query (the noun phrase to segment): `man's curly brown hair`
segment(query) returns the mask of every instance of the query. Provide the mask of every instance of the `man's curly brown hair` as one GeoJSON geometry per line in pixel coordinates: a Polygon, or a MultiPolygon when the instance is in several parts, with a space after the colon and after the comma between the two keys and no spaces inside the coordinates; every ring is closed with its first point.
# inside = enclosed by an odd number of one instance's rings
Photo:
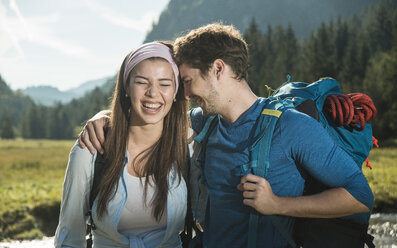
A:
{"type": "Polygon", "coordinates": [[[177,38],[174,44],[175,61],[180,65],[184,63],[192,67],[200,70],[202,76],[204,77],[213,63],[217,59],[222,59],[226,64],[230,66],[235,74],[235,78],[239,80],[243,79],[247,80],[248,60],[248,46],[237,29],[231,25],[224,25],[220,23],[213,23],[190,31],[187,35],[177,38]]]}

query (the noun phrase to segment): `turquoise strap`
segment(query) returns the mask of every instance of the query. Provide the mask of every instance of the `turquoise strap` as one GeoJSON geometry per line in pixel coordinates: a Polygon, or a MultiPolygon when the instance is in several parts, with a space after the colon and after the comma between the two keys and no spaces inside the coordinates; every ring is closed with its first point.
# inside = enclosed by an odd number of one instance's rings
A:
{"type": "Polygon", "coordinates": [[[202,130],[201,131],[194,139],[196,142],[201,143],[204,139],[208,139],[208,132],[210,127],[213,120],[216,116],[217,115],[213,115],[208,117],[207,117],[206,121],[202,130]]]}
{"type": "Polygon", "coordinates": [[[251,213],[250,216],[249,221],[248,240],[248,248],[256,248],[257,235],[258,231],[258,223],[259,215],[255,210],[255,213],[251,213]]]}
{"type": "MultiPolygon", "coordinates": [[[[256,170],[256,175],[265,178],[270,165],[268,159],[270,152],[270,146],[275,126],[280,115],[278,114],[273,114],[274,112],[270,111],[271,115],[267,115],[268,111],[265,111],[260,117],[259,122],[255,131],[256,142],[249,148],[251,157],[251,161],[258,158],[256,170]]],[[[255,211],[250,214],[248,232],[248,248],[256,248],[258,228],[259,212],[255,211]]]]}
{"type": "MultiPolygon", "coordinates": [[[[279,110],[264,109],[258,123],[257,127],[255,131],[255,136],[257,139],[249,149],[251,154],[250,160],[252,161],[257,159],[256,175],[261,177],[266,178],[270,166],[269,162],[270,150],[272,138],[276,124],[282,112],[278,111],[279,110]]],[[[248,239],[248,248],[256,248],[258,228],[259,215],[260,214],[256,211],[250,214],[249,222],[248,239]]],[[[285,239],[291,247],[295,248],[296,245],[292,238],[291,234],[287,230],[281,222],[278,216],[272,215],[266,215],[266,216],[285,239]]]]}

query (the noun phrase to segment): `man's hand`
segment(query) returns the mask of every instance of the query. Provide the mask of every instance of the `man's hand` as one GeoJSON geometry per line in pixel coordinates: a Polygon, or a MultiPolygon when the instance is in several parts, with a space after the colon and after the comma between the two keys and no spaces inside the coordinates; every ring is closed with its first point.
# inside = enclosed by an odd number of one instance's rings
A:
{"type": "Polygon", "coordinates": [[[316,194],[306,196],[290,197],[281,197],[277,196],[273,193],[270,185],[266,179],[254,175],[248,174],[241,179],[241,183],[237,187],[243,194],[244,199],[243,204],[253,207],[260,213],[264,215],[274,215],[276,214],[296,217],[317,218],[333,218],[345,216],[357,213],[370,211],[367,206],[357,200],[343,187],[336,188],[332,188],[316,194]]]}
{"type": "Polygon", "coordinates": [[[243,204],[252,207],[262,214],[269,215],[278,214],[277,212],[279,209],[278,197],[273,193],[271,187],[269,183],[266,179],[250,174],[248,174],[241,179],[241,183],[236,187],[243,192],[243,198],[244,196],[243,204]]]}
{"type": "Polygon", "coordinates": [[[80,133],[78,138],[80,147],[83,148],[87,147],[90,152],[94,154],[96,149],[102,155],[104,151],[103,149],[104,141],[105,143],[104,129],[108,126],[110,117],[110,111],[101,111],[89,120],[87,122],[83,129],[80,133]]]}

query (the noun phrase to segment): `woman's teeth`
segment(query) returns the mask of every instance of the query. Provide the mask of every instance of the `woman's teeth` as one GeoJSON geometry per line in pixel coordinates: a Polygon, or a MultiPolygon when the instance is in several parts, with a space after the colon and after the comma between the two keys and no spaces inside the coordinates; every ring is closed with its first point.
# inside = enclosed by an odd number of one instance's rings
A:
{"type": "Polygon", "coordinates": [[[147,103],[143,104],[144,107],[152,109],[156,109],[161,107],[161,104],[150,104],[147,103]]]}

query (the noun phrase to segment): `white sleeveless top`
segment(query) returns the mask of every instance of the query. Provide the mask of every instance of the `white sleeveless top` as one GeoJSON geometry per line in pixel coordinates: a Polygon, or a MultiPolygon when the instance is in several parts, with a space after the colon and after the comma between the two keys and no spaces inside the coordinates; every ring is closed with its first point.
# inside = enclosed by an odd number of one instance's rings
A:
{"type": "Polygon", "coordinates": [[[146,232],[157,229],[161,228],[165,228],[167,224],[167,209],[165,209],[161,218],[158,223],[152,214],[152,208],[151,203],[154,198],[155,188],[154,183],[148,184],[146,202],[144,205],[144,199],[143,194],[144,186],[146,179],[145,177],[140,178],[131,175],[127,172],[127,189],[128,195],[125,206],[122,213],[120,220],[118,224],[118,230],[120,233],[127,234],[139,235],[146,232]]]}

